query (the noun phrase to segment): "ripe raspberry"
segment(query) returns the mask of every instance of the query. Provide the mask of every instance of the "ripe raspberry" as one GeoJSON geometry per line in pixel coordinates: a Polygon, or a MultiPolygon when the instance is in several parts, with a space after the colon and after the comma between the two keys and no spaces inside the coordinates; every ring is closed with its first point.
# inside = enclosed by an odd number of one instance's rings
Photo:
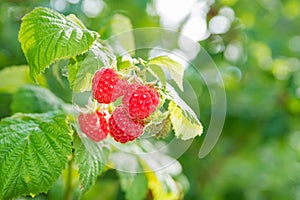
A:
{"type": "Polygon", "coordinates": [[[94,141],[98,142],[106,138],[109,132],[109,128],[105,113],[100,111],[96,111],[96,113],[88,113],[86,114],[82,113],[78,116],[78,120],[81,131],[94,141]]]}
{"type": "Polygon", "coordinates": [[[123,92],[127,82],[124,80],[120,81],[120,80],[117,73],[113,70],[109,68],[102,68],[96,72],[92,80],[92,91],[94,99],[95,99],[100,103],[106,103],[106,104],[110,103],[114,101],[118,98],[123,95],[123,92]]]}
{"type": "Polygon", "coordinates": [[[119,97],[123,96],[128,86],[128,82],[126,80],[120,79],[115,86],[114,89],[112,96],[112,102],[116,101],[119,97]]]}
{"type": "Polygon", "coordinates": [[[114,140],[118,142],[125,143],[133,140],[142,135],[143,131],[144,125],[133,120],[128,116],[126,109],[121,106],[118,106],[113,112],[109,120],[110,135],[114,138],[114,140]]]}
{"type": "Polygon", "coordinates": [[[156,90],[144,85],[136,84],[132,84],[128,86],[123,98],[122,101],[126,109],[127,108],[128,109],[130,117],[134,119],[142,119],[147,118],[150,114],[154,112],[159,103],[159,94],[156,90]]]}

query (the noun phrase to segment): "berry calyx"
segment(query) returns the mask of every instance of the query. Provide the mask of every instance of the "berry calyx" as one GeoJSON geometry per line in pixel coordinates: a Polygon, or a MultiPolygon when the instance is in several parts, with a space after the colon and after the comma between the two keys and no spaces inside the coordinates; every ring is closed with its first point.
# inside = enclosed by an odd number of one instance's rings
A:
{"type": "Polygon", "coordinates": [[[99,103],[103,103],[107,104],[112,102],[116,100],[118,98],[123,95],[123,92],[119,92],[124,90],[123,86],[127,84],[122,79],[121,83],[117,73],[112,69],[108,68],[101,68],[100,70],[96,71],[96,72],[92,80],[92,92],[94,99],[96,99],[99,103]]]}
{"type": "Polygon", "coordinates": [[[128,116],[127,111],[124,107],[120,106],[113,111],[113,112],[110,118],[109,119],[109,124],[110,134],[114,139],[114,140],[118,142],[125,143],[131,141],[132,141],[144,133],[143,132],[144,125],[136,121],[135,121],[128,116]]]}
{"type": "Polygon", "coordinates": [[[159,104],[159,94],[156,90],[145,85],[137,84],[132,84],[128,86],[126,91],[122,100],[122,102],[127,110],[128,110],[130,117],[134,119],[144,119],[150,116],[156,109],[159,104]]]}
{"type": "Polygon", "coordinates": [[[109,128],[105,113],[101,111],[97,111],[94,113],[80,113],[78,117],[78,121],[81,131],[88,137],[92,140],[96,142],[98,142],[106,138],[109,132],[109,128]]]}

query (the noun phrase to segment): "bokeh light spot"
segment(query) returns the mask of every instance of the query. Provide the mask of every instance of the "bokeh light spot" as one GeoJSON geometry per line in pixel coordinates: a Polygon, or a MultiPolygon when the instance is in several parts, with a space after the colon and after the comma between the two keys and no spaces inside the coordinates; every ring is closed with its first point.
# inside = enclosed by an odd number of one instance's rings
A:
{"type": "Polygon", "coordinates": [[[211,33],[216,34],[221,34],[225,33],[229,30],[230,26],[230,21],[227,17],[219,15],[215,16],[210,20],[209,25],[209,29],[211,33]]]}
{"type": "Polygon", "coordinates": [[[289,40],[288,45],[289,49],[296,52],[300,52],[300,36],[294,36],[289,40]]]}
{"type": "Polygon", "coordinates": [[[80,2],[80,0],[67,0],[67,2],[72,4],[76,4],[80,2]]]}
{"type": "Polygon", "coordinates": [[[225,58],[230,61],[235,62],[239,59],[242,54],[242,47],[239,42],[235,42],[230,44],[226,47],[224,54],[225,58]]]}
{"type": "Polygon", "coordinates": [[[63,11],[66,7],[67,6],[67,2],[64,0],[51,0],[50,2],[50,6],[55,9],[59,11],[63,11]]]}
{"type": "Polygon", "coordinates": [[[83,11],[87,16],[92,18],[98,16],[102,10],[105,4],[104,3],[102,0],[84,0],[82,3],[82,9],[83,11]]]}
{"type": "Polygon", "coordinates": [[[228,18],[231,22],[234,21],[235,17],[235,14],[233,9],[229,7],[225,6],[227,7],[223,7],[219,10],[219,14],[228,18]]]}

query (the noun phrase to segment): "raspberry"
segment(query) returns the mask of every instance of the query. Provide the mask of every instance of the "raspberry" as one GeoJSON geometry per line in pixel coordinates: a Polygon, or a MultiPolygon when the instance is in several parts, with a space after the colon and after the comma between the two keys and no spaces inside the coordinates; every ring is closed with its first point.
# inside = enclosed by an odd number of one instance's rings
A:
{"type": "Polygon", "coordinates": [[[128,116],[127,111],[124,107],[120,106],[113,111],[113,112],[109,120],[110,135],[114,138],[114,140],[118,142],[125,143],[133,140],[142,135],[143,131],[144,125],[138,122],[133,120],[128,116]]]}
{"type": "Polygon", "coordinates": [[[82,113],[78,116],[78,120],[81,131],[91,139],[94,141],[98,142],[106,138],[108,134],[109,130],[109,127],[107,121],[105,112],[97,111],[94,113],[88,113],[86,114],[82,113]]]}
{"type": "Polygon", "coordinates": [[[127,83],[125,80],[120,81],[120,80],[117,73],[113,70],[109,68],[102,68],[96,72],[92,80],[92,91],[94,99],[95,99],[100,103],[106,103],[106,104],[110,103],[114,101],[118,98],[123,95],[124,88],[126,87],[127,83]]]}
{"type": "Polygon", "coordinates": [[[154,112],[159,103],[159,94],[156,90],[144,85],[136,84],[132,84],[128,86],[123,98],[122,101],[124,105],[128,110],[130,116],[134,119],[142,119],[147,118],[150,114],[154,112]]]}
{"type": "Polygon", "coordinates": [[[118,98],[124,95],[124,93],[126,90],[128,86],[128,82],[125,80],[122,79],[118,81],[114,88],[114,90],[112,96],[112,102],[116,101],[118,98]]]}

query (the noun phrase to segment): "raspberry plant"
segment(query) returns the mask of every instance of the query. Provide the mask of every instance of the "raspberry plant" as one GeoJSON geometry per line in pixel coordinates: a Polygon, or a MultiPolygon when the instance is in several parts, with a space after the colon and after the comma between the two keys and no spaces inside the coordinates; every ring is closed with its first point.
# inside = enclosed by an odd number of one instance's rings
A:
{"type": "MultiPolygon", "coordinates": [[[[34,196],[40,193],[46,193],[60,177],[67,173],[69,178],[66,182],[68,189],[64,199],[70,199],[70,195],[78,188],[79,192],[79,198],[93,186],[99,175],[116,167],[121,185],[127,199],[179,199],[182,195],[182,186],[178,178],[180,172],[174,173],[166,163],[171,159],[168,155],[162,152],[151,155],[158,148],[152,141],[159,140],[163,143],[168,142],[162,139],[167,137],[185,140],[194,138],[202,133],[202,126],[194,112],[180,97],[174,89],[174,85],[183,91],[183,67],[175,61],[164,55],[145,60],[121,55],[114,52],[110,45],[105,43],[97,32],[87,29],[83,23],[73,15],[64,16],[51,9],[39,7],[24,16],[20,29],[19,38],[25,56],[28,62],[31,79],[43,85],[55,84],[53,80],[63,81],[59,77],[67,77],[68,83],[73,93],[73,106],[57,97],[47,88],[32,84],[19,87],[15,93],[11,109],[15,115],[0,120],[0,199],[8,199],[26,195],[34,196]],[[56,71],[46,84],[41,77],[46,70],[56,71]],[[79,173],[79,181],[71,184],[71,174],[73,169],[79,173]],[[175,84],[171,85],[167,80],[165,71],[175,84]],[[78,95],[82,97],[80,103],[75,100],[78,95]]],[[[28,67],[24,66],[19,68],[26,71],[28,67]]],[[[175,161],[175,165],[180,167],[179,163],[175,161]]]]}

